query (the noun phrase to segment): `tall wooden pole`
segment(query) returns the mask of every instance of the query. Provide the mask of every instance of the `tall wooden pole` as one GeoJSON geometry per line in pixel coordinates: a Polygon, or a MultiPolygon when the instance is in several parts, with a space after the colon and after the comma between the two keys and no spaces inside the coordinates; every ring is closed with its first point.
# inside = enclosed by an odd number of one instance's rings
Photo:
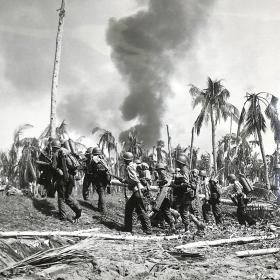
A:
{"type": "Polygon", "coordinates": [[[51,137],[55,138],[56,136],[56,108],[57,98],[58,80],[59,76],[60,60],[61,56],[62,40],[63,29],[65,12],[65,0],[62,0],[61,4],[61,8],[57,11],[59,11],[59,18],[57,35],[56,40],[55,58],[54,63],[53,74],[52,78],[51,99],[51,104],[50,123],[50,131],[51,137]]]}
{"type": "Polygon", "coordinates": [[[169,131],[169,127],[170,126],[166,125],[167,130],[168,144],[168,152],[170,164],[170,167],[173,168],[172,158],[171,149],[171,137],[169,131]]]}
{"type": "Polygon", "coordinates": [[[191,171],[192,167],[193,152],[194,133],[194,128],[193,126],[191,133],[191,139],[190,154],[190,161],[189,168],[191,171]]]}

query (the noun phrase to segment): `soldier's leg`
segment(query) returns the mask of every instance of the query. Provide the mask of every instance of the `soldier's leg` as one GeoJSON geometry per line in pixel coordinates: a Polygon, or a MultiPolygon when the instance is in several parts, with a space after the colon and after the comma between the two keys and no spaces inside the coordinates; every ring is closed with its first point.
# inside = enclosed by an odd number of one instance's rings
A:
{"type": "Polygon", "coordinates": [[[65,195],[65,202],[76,214],[80,214],[81,213],[81,209],[79,205],[76,200],[72,197],[72,193],[75,186],[75,182],[74,177],[75,176],[69,175],[69,180],[66,184],[65,195]]]}
{"type": "Polygon", "coordinates": [[[132,218],[133,212],[135,208],[135,194],[131,194],[133,195],[127,200],[125,207],[125,220],[124,218],[125,229],[126,231],[131,232],[132,230],[132,218]]]}
{"type": "Polygon", "coordinates": [[[216,224],[219,225],[217,224],[222,224],[222,215],[221,204],[220,202],[216,202],[212,204],[212,209],[216,224]]]}
{"type": "Polygon", "coordinates": [[[87,174],[85,174],[83,181],[83,185],[82,190],[83,198],[84,200],[88,200],[89,198],[89,188],[91,183],[91,179],[89,175],[87,174]]]}
{"type": "Polygon", "coordinates": [[[161,206],[160,210],[162,213],[165,221],[169,224],[170,228],[174,229],[174,223],[173,218],[171,212],[170,201],[166,198],[165,198],[161,206]]]}
{"type": "Polygon", "coordinates": [[[136,198],[135,201],[136,202],[135,205],[136,212],[141,223],[143,230],[144,231],[149,234],[151,233],[151,223],[149,218],[145,209],[145,206],[143,201],[141,197],[140,196],[139,192],[136,192],[135,195],[136,198]]]}
{"type": "Polygon", "coordinates": [[[246,220],[244,218],[244,207],[239,205],[237,207],[237,217],[239,224],[244,225],[246,225],[246,220]]]}
{"type": "Polygon", "coordinates": [[[57,188],[58,200],[59,218],[62,220],[66,219],[67,215],[66,212],[65,201],[64,203],[65,197],[65,185],[64,185],[62,180],[60,180],[55,183],[56,190],[57,188]]]}
{"type": "Polygon", "coordinates": [[[186,232],[189,231],[190,217],[190,207],[191,207],[190,203],[189,203],[185,201],[183,201],[180,205],[179,209],[179,213],[180,213],[182,220],[183,225],[184,223],[185,229],[186,232]]]}
{"type": "Polygon", "coordinates": [[[106,210],[104,196],[106,186],[104,186],[101,184],[100,183],[97,187],[97,192],[99,197],[98,200],[98,210],[101,212],[105,212],[106,210]]]}
{"type": "Polygon", "coordinates": [[[244,218],[246,222],[247,222],[249,226],[255,225],[256,224],[256,220],[251,217],[251,216],[247,211],[247,206],[245,206],[244,209],[244,218]]]}
{"type": "Polygon", "coordinates": [[[210,206],[209,202],[204,202],[202,206],[202,210],[204,221],[207,223],[209,223],[210,219],[210,215],[211,205],[210,206]]]}

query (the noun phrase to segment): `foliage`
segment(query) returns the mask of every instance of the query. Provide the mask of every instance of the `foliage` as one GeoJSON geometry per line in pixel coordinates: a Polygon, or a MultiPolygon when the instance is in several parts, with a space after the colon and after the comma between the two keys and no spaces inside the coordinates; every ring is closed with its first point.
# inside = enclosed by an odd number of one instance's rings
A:
{"type": "Polygon", "coordinates": [[[246,93],[246,100],[243,107],[239,121],[237,133],[238,137],[242,126],[246,137],[253,135],[258,138],[260,148],[262,156],[263,163],[265,175],[265,178],[264,178],[267,188],[270,189],[269,173],[266,159],[266,155],[264,149],[262,135],[266,130],[267,126],[265,117],[266,116],[270,122],[271,129],[275,133],[277,133],[278,125],[279,121],[276,107],[277,99],[274,95],[262,92],[257,93],[246,93]]]}
{"type": "Polygon", "coordinates": [[[194,108],[199,105],[201,106],[201,110],[194,124],[195,132],[199,135],[203,123],[209,124],[208,123],[211,119],[212,133],[212,146],[213,162],[215,174],[217,172],[216,155],[216,147],[215,132],[217,124],[219,123],[221,119],[226,120],[230,116],[238,116],[238,110],[231,104],[227,102],[230,95],[229,91],[224,87],[221,80],[212,80],[209,76],[208,80],[208,84],[207,88],[202,90],[192,84],[189,91],[191,95],[193,100],[192,104],[194,108]]]}

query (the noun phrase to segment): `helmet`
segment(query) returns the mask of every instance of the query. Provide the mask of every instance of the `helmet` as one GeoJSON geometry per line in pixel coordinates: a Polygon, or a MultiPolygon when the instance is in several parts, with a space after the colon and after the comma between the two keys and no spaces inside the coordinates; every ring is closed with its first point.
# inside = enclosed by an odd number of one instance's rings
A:
{"type": "Polygon", "coordinates": [[[149,165],[145,162],[144,161],[141,165],[144,170],[148,170],[149,169],[149,165]]]}
{"type": "Polygon", "coordinates": [[[124,160],[128,161],[132,161],[133,159],[133,154],[130,152],[125,152],[122,157],[123,157],[124,160]]]}
{"type": "Polygon", "coordinates": [[[183,165],[186,165],[187,163],[187,156],[184,154],[179,154],[176,160],[178,162],[183,165]]]}
{"type": "Polygon", "coordinates": [[[228,180],[235,181],[237,179],[235,175],[233,174],[229,174],[228,176],[228,180]]]}
{"type": "Polygon", "coordinates": [[[156,166],[157,171],[158,170],[163,169],[165,169],[165,167],[163,163],[158,163],[156,166]]]}
{"type": "Polygon", "coordinates": [[[208,181],[213,183],[215,184],[218,184],[218,179],[214,178],[212,178],[208,181]]]}
{"type": "Polygon", "coordinates": [[[205,170],[201,170],[199,173],[200,176],[203,177],[207,177],[206,171],[205,170]]]}
{"type": "Polygon", "coordinates": [[[135,163],[138,164],[136,165],[141,164],[141,160],[137,159],[136,158],[135,163]]]}
{"type": "Polygon", "coordinates": [[[198,169],[194,169],[191,171],[194,176],[198,176],[199,174],[199,170],[198,169]]]}
{"type": "Polygon", "coordinates": [[[60,149],[61,147],[61,141],[60,143],[59,139],[54,139],[53,141],[52,139],[51,146],[53,148],[55,148],[60,149]]]}
{"type": "Polygon", "coordinates": [[[92,154],[95,155],[101,155],[102,153],[101,149],[98,147],[94,147],[92,150],[92,154]]]}
{"type": "Polygon", "coordinates": [[[92,154],[93,152],[93,147],[89,147],[89,149],[88,147],[85,153],[85,154],[89,155],[87,154],[92,154]]]}

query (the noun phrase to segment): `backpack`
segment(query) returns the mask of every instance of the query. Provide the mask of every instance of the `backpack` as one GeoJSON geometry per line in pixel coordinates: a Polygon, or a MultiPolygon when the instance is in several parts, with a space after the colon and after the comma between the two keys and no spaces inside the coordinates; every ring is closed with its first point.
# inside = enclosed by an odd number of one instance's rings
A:
{"type": "Polygon", "coordinates": [[[61,148],[61,156],[65,158],[66,162],[67,169],[71,172],[75,172],[78,168],[79,166],[80,168],[80,163],[73,153],[72,153],[67,150],[63,148],[61,148]]]}
{"type": "Polygon", "coordinates": [[[80,166],[80,163],[76,157],[71,153],[70,152],[67,156],[66,154],[66,160],[68,169],[72,171],[76,171],[80,166]]]}

